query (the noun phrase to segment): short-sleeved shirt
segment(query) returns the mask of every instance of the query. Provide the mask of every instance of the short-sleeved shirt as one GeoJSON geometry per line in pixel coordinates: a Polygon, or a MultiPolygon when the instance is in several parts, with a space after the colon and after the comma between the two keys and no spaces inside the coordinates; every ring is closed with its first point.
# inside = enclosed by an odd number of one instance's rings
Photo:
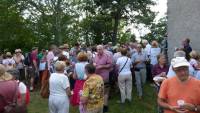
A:
{"type": "Polygon", "coordinates": [[[148,43],[144,49],[145,53],[148,54],[151,48],[151,45],[148,43]]]}
{"type": "Polygon", "coordinates": [[[19,82],[19,90],[20,94],[25,94],[27,92],[27,88],[25,84],[23,82],[19,82]]]}
{"type": "Polygon", "coordinates": [[[31,53],[31,60],[33,68],[34,67],[33,62],[34,60],[37,64],[38,62],[37,52],[33,51],[31,53]]]}
{"type": "Polygon", "coordinates": [[[158,63],[157,58],[157,56],[161,53],[161,49],[159,48],[150,48],[148,55],[150,55],[151,64],[154,65],[158,63]]]}
{"type": "Polygon", "coordinates": [[[191,66],[192,65],[194,68],[198,66],[198,61],[192,58],[191,58],[189,62],[191,66]]]}
{"type": "Polygon", "coordinates": [[[18,69],[22,69],[24,67],[23,60],[25,59],[23,55],[21,54],[20,56],[16,56],[16,55],[12,58],[15,60],[16,64],[16,68],[18,69]]]}
{"type": "Polygon", "coordinates": [[[75,70],[77,77],[77,79],[82,80],[86,79],[85,78],[85,66],[89,63],[87,62],[78,62],[80,63],[76,63],[75,66],[75,70]]]}
{"type": "Polygon", "coordinates": [[[104,84],[103,80],[101,76],[94,74],[96,75],[91,75],[85,82],[83,88],[83,92],[82,96],[88,98],[88,100],[86,106],[87,111],[98,109],[98,108],[102,108],[103,107],[104,99],[104,84]]]}
{"type": "Polygon", "coordinates": [[[66,89],[70,87],[69,81],[67,76],[62,73],[54,73],[52,74],[51,75],[49,80],[49,84],[50,96],[62,96],[67,97],[66,90],[66,89]]]}
{"type": "Polygon", "coordinates": [[[160,66],[161,65],[157,64],[153,66],[152,73],[153,77],[157,75],[163,73],[161,72],[165,72],[167,75],[168,69],[169,71],[169,66],[168,65],[164,65],[164,67],[160,67],[160,66]]]}
{"type": "MultiPolygon", "coordinates": [[[[94,62],[96,65],[97,68],[99,65],[108,65],[108,64],[112,66],[112,60],[111,56],[107,55],[109,54],[103,53],[103,55],[101,56],[97,54],[95,57],[94,62]]],[[[96,69],[96,74],[100,74],[98,75],[102,76],[103,80],[107,82],[108,82],[109,78],[109,75],[110,69],[96,69]]]]}
{"type": "MultiPolygon", "coordinates": [[[[200,97],[199,99],[200,92],[200,81],[192,77],[189,78],[187,82],[181,83],[176,76],[169,79],[164,80],[161,86],[158,96],[159,98],[164,99],[169,103],[167,104],[174,106],[178,106],[177,104],[177,100],[183,100],[187,103],[190,103],[196,105],[200,105],[200,97]]],[[[165,110],[164,113],[176,113],[174,112],[169,110],[165,110]]],[[[187,112],[190,113],[195,113],[193,112],[187,112]]]]}
{"type": "Polygon", "coordinates": [[[120,58],[122,56],[120,52],[118,52],[113,55],[113,59],[114,63],[116,63],[118,58],[120,58]]]}
{"type": "Polygon", "coordinates": [[[134,66],[137,68],[145,68],[146,65],[145,62],[147,59],[147,55],[143,50],[142,52],[138,53],[140,52],[137,52],[131,56],[131,60],[134,64],[137,60],[143,61],[142,62],[134,66]]]}
{"type": "Polygon", "coordinates": [[[53,52],[51,51],[49,51],[47,55],[48,68],[49,71],[50,69],[50,65],[54,58],[55,57],[53,52]]]}
{"type": "MultiPolygon", "coordinates": [[[[1,88],[0,93],[6,100],[6,101],[11,102],[13,101],[13,98],[15,94],[16,90],[17,82],[13,80],[10,80],[6,81],[0,81],[0,90],[1,88]]],[[[6,104],[2,101],[0,101],[0,113],[2,113],[4,109],[4,107],[8,104],[4,105],[6,104]]]]}
{"type": "Polygon", "coordinates": [[[14,67],[15,62],[13,58],[8,58],[3,60],[3,64],[5,65],[7,71],[8,70],[15,68],[14,67]]]}
{"type": "Polygon", "coordinates": [[[15,64],[15,60],[11,58],[6,58],[8,59],[4,59],[3,62],[4,65],[11,65],[15,64]]]}
{"type": "Polygon", "coordinates": [[[119,67],[119,71],[122,71],[118,74],[120,75],[124,75],[131,74],[131,69],[130,71],[132,64],[132,63],[130,59],[131,58],[129,58],[125,56],[118,58],[117,62],[116,63],[119,67]]]}

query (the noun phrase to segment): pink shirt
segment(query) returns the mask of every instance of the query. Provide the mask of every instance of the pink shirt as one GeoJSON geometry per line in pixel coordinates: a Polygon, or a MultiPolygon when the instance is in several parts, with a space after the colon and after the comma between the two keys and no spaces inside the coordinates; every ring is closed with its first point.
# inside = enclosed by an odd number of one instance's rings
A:
{"type": "Polygon", "coordinates": [[[49,51],[47,55],[48,68],[49,71],[50,69],[50,65],[53,60],[54,56],[54,53],[51,51],[49,51]]]}
{"type": "MultiPolygon", "coordinates": [[[[96,65],[97,68],[99,65],[108,65],[109,63],[111,69],[112,63],[112,57],[108,55],[105,53],[101,56],[97,54],[94,60],[94,62],[96,65]]],[[[102,75],[102,77],[104,81],[104,82],[108,82],[109,78],[109,75],[110,69],[106,68],[108,69],[96,69],[96,74],[99,74],[101,77],[102,75]]]]}

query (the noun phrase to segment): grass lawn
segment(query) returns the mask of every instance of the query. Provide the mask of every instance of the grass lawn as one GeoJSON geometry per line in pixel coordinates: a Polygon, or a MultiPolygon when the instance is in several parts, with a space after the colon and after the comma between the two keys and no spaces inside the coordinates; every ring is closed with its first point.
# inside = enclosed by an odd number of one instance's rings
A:
{"type": "MultiPolygon", "coordinates": [[[[156,96],[154,88],[149,85],[151,84],[146,84],[144,87],[144,98],[141,100],[139,100],[137,96],[136,88],[137,87],[133,86],[133,98],[132,103],[127,103],[123,106],[117,103],[117,100],[119,100],[120,94],[113,94],[112,93],[111,98],[109,101],[109,112],[107,113],[156,113],[156,96]]],[[[31,100],[28,110],[29,108],[29,113],[48,113],[48,99],[42,99],[39,94],[39,92],[34,92],[32,93],[31,94],[31,100]]],[[[78,108],[72,107],[70,107],[70,113],[79,113],[78,110],[78,108]]]]}

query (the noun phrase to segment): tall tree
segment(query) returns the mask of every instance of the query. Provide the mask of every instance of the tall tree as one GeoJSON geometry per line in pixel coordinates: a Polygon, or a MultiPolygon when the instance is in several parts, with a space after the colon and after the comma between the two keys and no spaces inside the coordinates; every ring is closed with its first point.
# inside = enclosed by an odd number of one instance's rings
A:
{"type": "Polygon", "coordinates": [[[0,48],[2,49],[11,50],[11,51],[17,48],[25,48],[30,49],[30,46],[33,46],[35,41],[35,38],[32,32],[28,27],[27,29],[26,23],[28,23],[22,16],[20,10],[17,5],[17,4],[18,3],[13,0],[1,0],[0,3],[0,35],[1,33],[0,40],[0,48]]]}
{"type": "Polygon", "coordinates": [[[144,23],[145,25],[149,25],[153,22],[154,18],[151,17],[155,17],[155,13],[151,11],[150,6],[156,4],[152,1],[154,0],[80,0],[82,3],[83,9],[87,12],[89,12],[91,17],[93,17],[97,15],[110,15],[107,17],[111,17],[112,19],[112,39],[114,45],[116,43],[119,30],[120,23],[121,21],[125,21],[127,23],[126,25],[133,23],[144,23]]]}
{"type": "Polygon", "coordinates": [[[71,23],[73,23],[75,15],[77,18],[78,16],[73,9],[73,6],[69,3],[72,3],[70,1],[62,0],[23,0],[22,2],[27,6],[24,11],[29,13],[28,16],[29,19],[32,19],[32,21],[39,24],[40,25],[35,24],[35,31],[37,31],[39,37],[47,37],[51,42],[55,42],[57,44],[63,44],[64,38],[68,37],[65,35],[68,34],[69,27],[71,26],[71,23]],[[42,32],[40,31],[41,29],[42,31],[42,32]]]}

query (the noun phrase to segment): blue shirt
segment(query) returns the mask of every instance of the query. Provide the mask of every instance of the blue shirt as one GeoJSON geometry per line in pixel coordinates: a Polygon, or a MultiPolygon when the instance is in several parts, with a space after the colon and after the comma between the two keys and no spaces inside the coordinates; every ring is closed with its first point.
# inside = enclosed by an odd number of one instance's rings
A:
{"type": "Polygon", "coordinates": [[[141,63],[140,63],[134,66],[137,68],[145,68],[146,66],[145,61],[147,61],[147,57],[148,58],[146,53],[142,51],[143,52],[137,53],[139,52],[134,53],[131,57],[131,61],[134,63],[139,60],[143,62],[141,63]]]}

